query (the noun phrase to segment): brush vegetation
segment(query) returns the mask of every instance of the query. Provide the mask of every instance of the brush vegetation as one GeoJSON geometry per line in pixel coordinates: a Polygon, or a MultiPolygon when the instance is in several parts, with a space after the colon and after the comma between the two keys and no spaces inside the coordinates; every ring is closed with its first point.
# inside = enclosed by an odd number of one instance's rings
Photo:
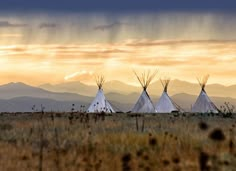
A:
{"type": "Polygon", "coordinates": [[[73,112],[69,113],[42,113],[1,114],[0,119],[0,170],[76,170],[86,171],[131,170],[139,170],[192,171],[199,170],[203,171],[212,170],[232,170],[236,167],[235,134],[235,128],[236,122],[234,116],[226,118],[220,115],[190,114],[131,114],[114,114],[110,115],[100,114],[89,114],[73,112]]]}

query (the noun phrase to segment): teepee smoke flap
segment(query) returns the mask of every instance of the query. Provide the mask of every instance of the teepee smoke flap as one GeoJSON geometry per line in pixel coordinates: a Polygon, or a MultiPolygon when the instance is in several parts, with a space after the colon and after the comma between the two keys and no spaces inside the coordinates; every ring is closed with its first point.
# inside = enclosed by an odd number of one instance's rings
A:
{"type": "Polygon", "coordinates": [[[143,91],[141,95],[136,103],[133,108],[131,112],[134,113],[155,113],[156,111],[154,106],[150,98],[150,97],[147,92],[147,89],[151,82],[154,78],[156,75],[158,71],[157,70],[152,73],[149,71],[145,73],[144,71],[140,76],[134,71],[134,73],[136,76],[143,89],[143,91]]]}
{"type": "Polygon", "coordinates": [[[202,79],[198,78],[199,85],[201,86],[201,91],[195,103],[192,108],[192,112],[197,113],[218,113],[219,111],[213,102],[211,101],[206,92],[205,89],[206,84],[209,78],[209,75],[207,75],[205,76],[201,78],[202,79]]]}

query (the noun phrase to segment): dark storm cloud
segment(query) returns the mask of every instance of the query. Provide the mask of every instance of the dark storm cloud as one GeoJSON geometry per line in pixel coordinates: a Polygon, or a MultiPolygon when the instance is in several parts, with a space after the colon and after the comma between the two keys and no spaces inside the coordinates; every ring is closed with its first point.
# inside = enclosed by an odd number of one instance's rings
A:
{"type": "Polygon", "coordinates": [[[0,21],[0,27],[24,27],[28,25],[25,24],[11,23],[9,21],[0,21]]]}
{"type": "Polygon", "coordinates": [[[103,25],[99,25],[93,28],[96,30],[100,30],[103,31],[113,29],[119,27],[124,24],[126,23],[117,22],[114,22],[114,23],[103,25]]]}
{"type": "Polygon", "coordinates": [[[41,23],[39,26],[40,29],[47,28],[56,28],[58,25],[54,23],[41,23]]]}
{"type": "Polygon", "coordinates": [[[123,11],[130,11],[143,10],[148,11],[169,10],[173,11],[180,10],[221,10],[226,11],[230,10],[233,11],[236,7],[236,0],[226,0],[222,1],[210,0],[199,0],[201,1],[193,0],[135,0],[129,0],[131,1],[123,0],[98,0],[100,1],[94,0],[59,0],[55,1],[43,0],[38,1],[34,0],[2,0],[0,3],[0,10],[19,10],[26,11],[33,10],[31,11],[40,10],[48,11],[46,10],[69,11],[112,11],[110,12],[118,11],[116,12],[123,11]]]}
{"type": "Polygon", "coordinates": [[[117,37],[119,34],[123,25],[127,25],[126,23],[122,23],[117,21],[115,22],[114,22],[110,24],[99,25],[95,27],[94,26],[94,30],[101,31],[107,31],[108,40],[106,40],[110,43],[114,42],[115,40],[116,42],[117,37]]]}

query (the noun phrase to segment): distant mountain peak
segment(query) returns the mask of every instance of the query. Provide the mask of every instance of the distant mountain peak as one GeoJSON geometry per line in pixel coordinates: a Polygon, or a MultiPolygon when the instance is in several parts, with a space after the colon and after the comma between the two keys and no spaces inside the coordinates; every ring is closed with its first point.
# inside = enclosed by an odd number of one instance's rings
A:
{"type": "Polygon", "coordinates": [[[53,86],[53,84],[47,83],[43,84],[41,84],[37,87],[49,86],[53,86]]]}
{"type": "Polygon", "coordinates": [[[0,86],[1,87],[6,87],[10,88],[11,86],[11,88],[22,87],[33,87],[22,82],[9,82],[11,83],[4,84],[0,86]]]}
{"type": "Polygon", "coordinates": [[[25,83],[21,82],[10,82],[6,84],[4,85],[27,85],[25,83]]]}

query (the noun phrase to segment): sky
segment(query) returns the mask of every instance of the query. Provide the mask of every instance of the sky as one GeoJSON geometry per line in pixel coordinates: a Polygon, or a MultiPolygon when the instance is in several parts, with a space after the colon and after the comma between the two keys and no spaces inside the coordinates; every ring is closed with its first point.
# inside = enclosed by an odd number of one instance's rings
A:
{"type": "Polygon", "coordinates": [[[172,78],[196,83],[196,77],[207,74],[212,75],[208,83],[218,83],[228,85],[236,84],[236,13],[236,2],[232,0],[216,3],[212,0],[199,1],[179,0],[174,1],[168,0],[125,1],[91,0],[86,1],[74,0],[41,1],[25,0],[3,0],[0,4],[0,84],[11,82],[23,82],[33,85],[48,83],[54,84],[71,81],[78,81],[94,84],[94,74],[104,74],[107,80],[117,80],[132,84],[139,84],[132,71],[135,70],[140,73],[145,70],[153,70],[158,69],[159,73],[156,79],[167,76],[172,78]]]}

